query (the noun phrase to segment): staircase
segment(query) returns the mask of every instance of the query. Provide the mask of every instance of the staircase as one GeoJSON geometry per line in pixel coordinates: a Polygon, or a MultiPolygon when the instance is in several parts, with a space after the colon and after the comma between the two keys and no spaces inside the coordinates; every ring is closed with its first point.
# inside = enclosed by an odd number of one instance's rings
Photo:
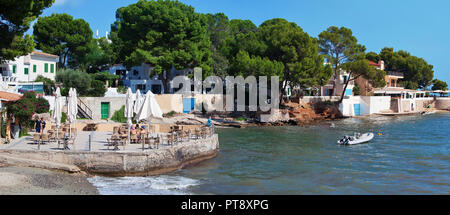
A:
{"type": "Polygon", "coordinates": [[[80,98],[76,98],[78,99],[78,105],[77,103],[78,109],[78,117],[82,118],[93,119],[92,116],[92,111],[80,98]]]}

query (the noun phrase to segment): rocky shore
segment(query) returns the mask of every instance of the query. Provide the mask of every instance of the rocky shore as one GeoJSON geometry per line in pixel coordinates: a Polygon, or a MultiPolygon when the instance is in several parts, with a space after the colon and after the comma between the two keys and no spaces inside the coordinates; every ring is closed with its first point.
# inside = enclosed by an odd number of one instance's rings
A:
{"type": "Polygon", "coordinates": [[[0,164],[0,195],[95,195],[99,194],[97,189],[87,180],[88,175],[81,173],[71,174],[60,171],[53,171],[42,169],[25,167],[15,166],[7,166],[3,164],[0,164]]]}

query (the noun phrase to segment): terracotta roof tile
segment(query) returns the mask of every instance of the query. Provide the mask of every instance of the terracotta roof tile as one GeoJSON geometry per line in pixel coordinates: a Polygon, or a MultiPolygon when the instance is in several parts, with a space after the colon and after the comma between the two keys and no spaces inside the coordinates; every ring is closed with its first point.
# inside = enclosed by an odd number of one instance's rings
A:
{"type": "Polygon", "coordinates": [[[19,100],[22,96],[23,95],[12,93],[6,92],[4,91],[0,91],[0,99],[2,100],[11,101],[15,101],[19,100]]]}
{"type": "Polygon", "coordinates": [[[41,55],[49,57],[57,58],[60,56],[55,55],[42,52],[37,51],[33,51],[32,54],[41,55]]]}

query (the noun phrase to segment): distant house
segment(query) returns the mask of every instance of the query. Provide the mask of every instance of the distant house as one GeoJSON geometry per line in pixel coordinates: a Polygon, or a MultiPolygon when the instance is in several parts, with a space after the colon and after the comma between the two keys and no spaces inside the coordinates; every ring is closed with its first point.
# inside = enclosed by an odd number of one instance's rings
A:
{"type": "MultiPolygon", "coordinates": [[[[170,89],[164,89],[164,84],[158,75],[151,75],[153,68],[150,64],[143,63],[139,66],[135,66],[128,70],[124,65],[120,64],[113,65],[109,70],[110,74],[119,75],[119,81],[122,81],[124,87],[130,87],[133,93],[134,93],[139,89],[141,93],[147,93],[150,89],[154,94],[175,93],[179,88],[174,87],[172,81],[174,77],[182,75],[186,76],[192,73],[194,69],[177,70],[174,68],[172,68],[171,72],[170,89]]],[[[193,83],[191,80],[191,86],[193,83]]]]}
{"type": "Polygon", "coordinates": [[[55,81],[56,67],[59,57],[55,55],[45,53],[37,51],[33,51],[33,52],[27,55],[18,57],[13,61],[9,61],[4,64],[0,64],[0,71],[2,75],[2,80],[5,81],[28,82],[32,82],[40,75],[55,81]]]}
{"type": "Polygon", "coordinates": [[[18,57],[13,61],[8,61],[4,64],[0,64],[0,70],[2,85],[2,90],[8,90],[4,88],[12,88],[16,91],[27,91],[31,90],[36,91],[43,91],[43,83],[33,83],[39,75],[54,80],[56,75],[57,64],[59,57],[55,55],[50,54],[37,51],[33,51],[33,52],[27,55],[18,57]]]}
{"type": "MultiPolygon", "coordinates": [[[[338,74],[336,78],[333,74],[333,76],[325,86],[321,86],[320,89],[320,95],[323,96],[341,96],[345,86],[345,82],[349,79],[349,74],[345,71],[341,70],[340,74],[338,74]]],[[[348,84],[344,94],[344,96],[349,96],[353,95],[354,81],[350,81],[348,84]]]]}
{"type": "MultiPolygon", "coordinates": [[[[387,71],[385,77],[386,84],[385,87],[392,88],[399,88],[403,89],[398,82],[401,79],[403,79],[403,74],[398,72],[387,71]]],[[[374,91],[378,89],[373,88],[369,81],[363,78],[364,77],[360,77],[355,80],[355,81],[358,85],[360,87],[360,91],[362,96],[373,95],[374,91]]],[[[377,69],[381,70],[385,70],[384,60],[381,60],[377,63],[370,61],[369,60],[369,64],[377,69]]]]}

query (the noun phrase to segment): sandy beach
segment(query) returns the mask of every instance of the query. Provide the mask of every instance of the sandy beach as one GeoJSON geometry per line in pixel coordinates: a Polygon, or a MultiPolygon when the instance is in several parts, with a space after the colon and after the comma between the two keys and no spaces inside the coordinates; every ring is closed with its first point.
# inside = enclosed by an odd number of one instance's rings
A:
{"type": "Polygon", "coordinates": [[[10,166],[6,166],[0,163],[0,195],[95,195],[99,194],[96,188],[88,182],[86,174],[71,174],[63,172],[41,169],[24,167],[10,166]]]}

